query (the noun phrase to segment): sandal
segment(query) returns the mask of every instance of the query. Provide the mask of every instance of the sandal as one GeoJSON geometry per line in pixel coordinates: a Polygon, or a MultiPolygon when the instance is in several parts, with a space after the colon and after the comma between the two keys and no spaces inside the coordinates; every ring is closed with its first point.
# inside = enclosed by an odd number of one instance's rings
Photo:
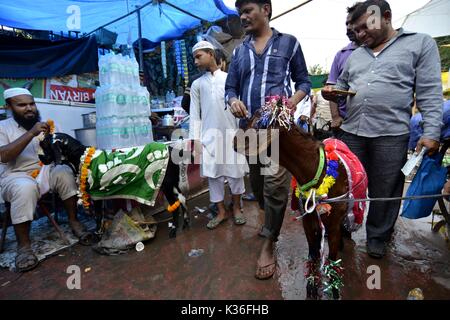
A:
{"type": "Polygon", "coordinates": [[[242,197],[243,200],[248,201],[255,201],[257,200],[254,194],[252,193],[248,193],[250,194],[244,194],[242,197]]]}
{"type": "Polygon", "coordinates": [[[274,274],[276,270],[276,261],[272,263],[265,266],[257,266],[255,277],[260,280],[265,280],[271,278],[274,274]]]}
{"type": "Polygon", "coordinates": [[[235,215],[233,216],[234,224],[237,225],[242,225],[246,223],[247,221],[244,215],[240,214],[239,215],[235,215]]]}
{"type": "Polygon", "coordinates": [[[91,246],[93,243],[94,237],[93,233],[87,231],[84,225],[77,221],[76,224],[70,224],[71,230],[72,228],[72,233],[79,239],[79,243],[82,245],[87,246],[91,246]]]}
{"type": "Polygon", "coordinates": [[[22,247],[17,250],[17,254],[15,258],[15,266],[17,271],[19,272],[23,272],[28,271],[33,269],[39,264],[39,260],[38,259],[31,248],[32,247],[22,247]]]}
{"type": "Polygon", "coordinates": [[[213,229],[217,228],[221,223],[227,220],[227,218],[219,219],[216,217],[215,216],[212,220],[211,219],[207,225],[207,228],[212,230],[213,229]]]}

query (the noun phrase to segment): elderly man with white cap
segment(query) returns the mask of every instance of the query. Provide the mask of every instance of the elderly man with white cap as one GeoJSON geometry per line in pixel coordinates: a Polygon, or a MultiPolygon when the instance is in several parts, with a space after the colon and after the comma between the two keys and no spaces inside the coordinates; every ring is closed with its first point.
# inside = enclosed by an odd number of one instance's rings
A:
{"type": "MultiPolygon", "coordinates": [[[[26,88],[12,88],[4,91],[5,104],[12,112],[13,117],[0,122],[0,162],[6,167],[0,177],[0,188],[3,199],[11,204],[11,218],[18,243],[15,263],[17,271],[21,272],[30,270],[38,265],[38,260],[31,248],[31,241],[29,236],[31,224],[40,194],[38,183],[30,174],[40,168],[38,155],[39,141],[36,137],[42,133],[50,132],[48,124],[40,121],[40,117],[33,96],[26,88]]],[[[77,187],[73,172],[68,166],[62,165],[50,167],[49,182],[50,189],[58,194],[63,202],[69,218],[69,223],[75,235],[79,237],[82,244],[89,244],[93,234],[88,234],[82,224],[76,218],[77,206],[77,187]]]]}
{"type": "Polygon", "coordinates": [[[227,215],[224,203],[224,184],[226,179],[231,189],[233,206],[233,220],[236,225],[247,223],[240,206],[241,195],[246,191],[243,178],[248,168],[245,157],[234,152],[232,140],[238,127],[238,121],[225,106],[225,85],[227,74],[219,69],[215,57],[215,48],[210,42],[200,41],[192,48],[196,66],[206,72],[201,77],[193,82],[191,89],[190,118],[190,139],[201,142],[202,148],[201,176],[208,177],[210,201],[218,205],[218,215],[207,224],[208,229],[214,229],[227,219],[227,215]]]}

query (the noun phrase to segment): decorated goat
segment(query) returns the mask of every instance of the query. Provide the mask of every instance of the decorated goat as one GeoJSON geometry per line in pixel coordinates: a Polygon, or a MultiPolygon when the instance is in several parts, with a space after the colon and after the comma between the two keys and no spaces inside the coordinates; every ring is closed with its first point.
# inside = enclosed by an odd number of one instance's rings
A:
{"type": "Polygon", "coordinates": [[[79,198],[85,208],[89,207],[91,199],[95,201],[110,199],[131,199],[149,206],[153,206],[160,188],[170,205],[167,209],[174,216],[169,224],[169,237],[175,237],[179,222],[180,211],[184,219],[183,228],[189,225],[189,218],[184,197],[181,192],[179,184],[179,176],[180,170],[179,166],[171,161],[169,147],[161,143],[150,143],[144,146],[113,150],[114,151],[97,150],[93,147],[84,146],[79,141],[64,133],[47,134],[40,144],[42,151],[39,155],[40,160],[45,164],[68,164],[76,174],[79,187],[79,198]]]}
{"type": "Polygon", "coordinates": [[[245,131],[237,135],[235,139],[235,150],[250,157],[259,155],[269,150],[272,156],[278,151],[279,164],[287,169],[295,177],[294,193],[297,197],[297,207],[301,213],[303,224],[309,247],[309,259],[306,264],[307,294],[309,298],[318,298],[320,294],[319,288],[325,283],[324,291],[337,299],[340,295],[340,289],[342,285],[343,267],[338,255],[339,249],[342,245],[342,233],[344,228],[349,232],[356,231],[362,224],[364,215],[368,208],[365,202],[356,202],[351,199],[366,197],[368,183],[365,171],[361,163],[342,141],[335,139],[327,139],[322,143],[311,135],[305,132],[294,124],[291,110],[287,106],[287,99],[280,97],[269,97],[265,106],[258,110],[249,121],[245,131]],[[260,138],[256,144],[249,143],[244,137],[249,135],[250,130],[254,130],[260,138]],[[326,231],[328,235],[329,253],[326,260],[324,255],[323,240],[326,231]],[[331,204],[325,202],[334,199],[343,201],[331,204]],[[274,150],[275,141],[279,145],[279,150],[274,150]]]}

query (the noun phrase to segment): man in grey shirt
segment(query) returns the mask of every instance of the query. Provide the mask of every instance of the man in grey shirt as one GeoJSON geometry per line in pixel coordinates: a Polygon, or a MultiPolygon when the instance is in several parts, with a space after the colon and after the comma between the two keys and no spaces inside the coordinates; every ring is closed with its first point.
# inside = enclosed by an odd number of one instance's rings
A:
{"type": "MultiPolygon", "coordinates": [[[[430,155],[438,150],[442,115],[442,93],[440,69],[440,59],[436,43],[430,36],[406,31],[402,29],[394,30],[392,26],[392,15],[389,4],[383,0],[369,0],[358,5],[353,14],[352,20],[353,28],[362,46],[354,51],[347,61],[346,65],[334,89],[354,91],[356,95],[347,98],[347,114],[341,127],[344,132],[342,139],[363,163],[369,177],[369,194],[370,198],[391,197],[398,197],[402,195],[404,184],[404,177],[400,170],[406,161],[409,135],[409,123],[415,93],[418,106],[423,114],[424,124],[424,133],[415,150],[419,151],[424,147],[428,148],[430,155]]],[[[370,256],[381,259],[386,253],[386,244],[391,238],[400,207],[400,201],[371,202],[366,224],[367,234],[367,249],[370,256]]],[[[322,91],[324,98],[335,102],[338,94],[328,85],[322,91]]]]}

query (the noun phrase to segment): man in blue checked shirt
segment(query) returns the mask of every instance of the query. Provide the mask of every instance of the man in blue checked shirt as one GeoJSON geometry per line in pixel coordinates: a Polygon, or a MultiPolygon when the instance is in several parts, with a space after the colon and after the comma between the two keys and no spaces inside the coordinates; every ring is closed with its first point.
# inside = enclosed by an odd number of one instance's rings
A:
{"type": "MultiPolygon", "coordinates": [[[[226,99],[231,111],[235,117],[244,119],[251,116],[258,109],[265,104],[265,97],[274,95],[287,96],[291,107],[295,107],[311,90],[311,86],[304,57],[299,43],[294,36],[282,33],[270,27],[269,23],[272,12],[271,0],[237,0],[235,5],[239,12],[242,25],[248,36],[240,46],[235,49],[229,69],[225,90],[226,99]],[[291,90],[291,78],[295,85],[295,94],[291,90]]],[[[250,164],[250,178],[253,191],[259,203],[260,208],[265,210],[265,221],[260,235],[266,238],[259,257],[255,276],[259,279],[267,279],[273,276],[276,269],[276,260],[274,256],[274,243],[278,238],[287,204],[290,184],[290,176],[286,169],[280,166],[277,173],[270,175],[261,175],[261,164],[250,164]]]]}

